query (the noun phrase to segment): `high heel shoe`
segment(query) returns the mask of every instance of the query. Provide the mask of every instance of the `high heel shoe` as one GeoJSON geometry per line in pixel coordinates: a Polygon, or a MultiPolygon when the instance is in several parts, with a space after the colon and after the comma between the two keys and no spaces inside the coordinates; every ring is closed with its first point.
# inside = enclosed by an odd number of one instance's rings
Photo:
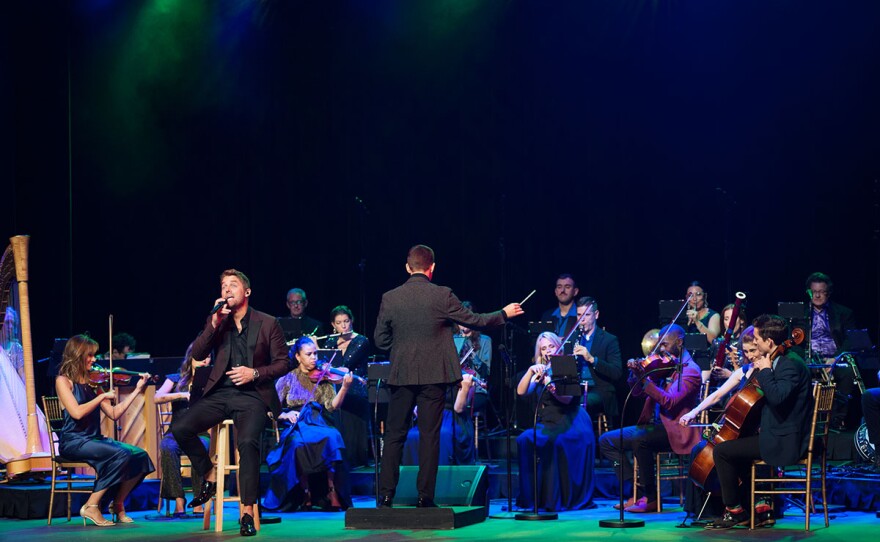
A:
{"type": "Polygon", "coordinates": [[[117,523],[134,523],[133,519],[127,515],[122,505],[117,506],[115,502],[111,501],[109,508],[113,518],[113,521],[117,523]]]}
{"type": "Polygon", "coordinates": [[[114,522],[106,519],[100,514],[100,510],[98,505],[93,505],[85,504],[80,509],[80,516],[82,517],[84,526],[87,525],[86,519],[90,521],[95,525],[101,527],[114,525],[114,522]],[[87,511],[91,508],[97,509],[98,517],[94,517],[87,514],[87,511]]]}
{"type": "Polygon", "coordinates": [[[330,487],[328,491],[327,498],[328,506],[324,509],[329,512],[337,512],[342,510],[342,506],[335,489],[335,487],[330,487]]]}

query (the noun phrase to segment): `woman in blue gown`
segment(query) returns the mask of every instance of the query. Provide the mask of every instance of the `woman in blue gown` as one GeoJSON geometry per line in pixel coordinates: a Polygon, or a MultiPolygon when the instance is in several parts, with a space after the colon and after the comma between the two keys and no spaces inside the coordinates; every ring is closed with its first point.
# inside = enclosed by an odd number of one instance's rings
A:
{"type": "Polygon", "coordinates": [[[269,452],[267,459],[270,475],[270,484],[263,503],[266,508],[287,510],[298,508],[311,509],[312,505],[321,505],[324,510],[343,510],[352,505],[345,478],[347,474],[342,467],[344,443],[338,430],[328,423],[329,414],[340,407],[353,380],[350,374],[344,377],[338,394],[330,381],[313,382],[310,377],[317,364],[317,346],[310,337],[301,337],[293,346],[297,367],[275,383],[285,411],[278,417],[291,423],[281,435],[278,445],[269,452]],[[313,504],[311,489],[326,482],[326,499],[313,504]]]}
{"type": "Polygon", "coordinates": [[[595,439],[591,421],[587,413],[581,406],[579,397],[558,395],[547,374],[550,368],[549,357],[557,351],[562,341],[554,333],[546,332],[539,335],[536,343],[534,364],[527,370],[517,386],[517,393],[521,396],[532,394],[541,399],[538,408],[539,420],[535,431],[527,430],[517,437],[520,489],[517,499],[517,507],[529,509],[534,509],[534,460],[536,447],[538,455],[538,508],[553,511],[576,510],[592,506],[592,497],[595,485],[593,474],[595,451],[595,439]]]}
{"type": "Polygon", "coordinates": [[[96,472],[95,486],[85,505],[81,506],[80,513],[85,526],[87,520],[99,526],[109,526],[115,523],[103,517],[99,507],[102,498],[108,490],[115,490],[114,499],[110,510],[120,524],[134,522],[124,511],[125,499],[146,475],[156,470],[145,450],[101,436],[100,428],[100,411],[113,420],[119,419],[132,402],[137,394],[143,390],[149,375],[142,375],[135,386],[135,390],[116,406],[111,403],[118,398],[118,391],[97,393],[89,384],[89,371],[95,361],[99,343],[84,335],[77,335],[69,339],[65,347],[55,384],[58,397],[64,410],[64,421],[60,436],[59,452],[64,458],[89,463],[96,472]]]}
{"type": "MultiPolygon", "coordinates": [[[[450,387],[447,392],[447,399],[441,422],[439,465],[471,465],[476,463],[476,452],[475,448],[473,419],[471,415],[471,405],[474,395],[473,376],[469,374],[462,374],[463,379],[459,387],[450,387]]],[[[408,433],[402,456],[402,465],[418,465],[419,432],[417,427],[413,427],[408,433]]]]}

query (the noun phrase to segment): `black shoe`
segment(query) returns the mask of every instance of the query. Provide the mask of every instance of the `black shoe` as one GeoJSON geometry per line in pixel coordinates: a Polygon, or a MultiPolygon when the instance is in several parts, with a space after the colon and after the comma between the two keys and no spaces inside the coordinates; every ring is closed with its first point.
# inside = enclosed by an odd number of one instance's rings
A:
{"type": "Polygon", "coordinates": [[[773,510],[767,510],[767,511],[759,513],[756,510],[755,519],[755,528],[767,528],[775,526],[776,521],[773,515],[773,510]]]}
{"type": "Polygon", "coordinates": [[[191,508],[202,505],[215,496],[216,492],[216,482],[203,481],[200,491],[187,506],[191,508]]]}
{"type": "Polygon", "coordinates": [[[381,496],[377,504],[377,508],[393,508],[393,498],[389,496],[381,496]]]}
{"type": "Polygon", "coordinates": [[[726,510],[722,518],[706,525],[705,529],[718,529],[720,530],[729,529],[737,526],[750,525],[750,513],[744,509],[742,509],[736,513],[726,510]]]}
{"type": "Polygon", "coordinates": [[[240,536],[255,536],[257,533],[254,523],[254,518],[249,514],[245,513],[240,520],[240,536]]]}
{"type": "Polygon", "coordinates": [[[417,501],[416,508],[434,508],[439,506],[430,498],[424,497],[419,497],[417,501]]]}

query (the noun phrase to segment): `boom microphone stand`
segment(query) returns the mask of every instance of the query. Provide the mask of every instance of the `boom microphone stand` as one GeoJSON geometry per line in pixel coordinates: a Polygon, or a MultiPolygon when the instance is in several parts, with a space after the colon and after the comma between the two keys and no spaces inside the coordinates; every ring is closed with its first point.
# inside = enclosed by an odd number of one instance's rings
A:
{"type": "MultiPolygon", "coordinates": [[[[624,519],[624,490],[623,465],[621,461],[618,466],[621,472],[618,472],[619,484],[619,519],[615,520],[600,520],[598,526],[608,528],[632,528],[645,526],[644,520],[634,519],[624,519]]],[[[668,369],[666,368],[659,368],[647,372],[641,375],[626,396],[621,412],[626,412],[626,406],[635,389],[640,386],[646,377],[653,373],[668,369]]],[[[624,454],[623,424],[621,419],[619,446],[620,453],[624,454]]]]}
{"type": "Polygon", "coordinates": [[[495,519],[510,519],[514,517],[512,510],[513,506],[512,501],[512,474],[511,425],[510,398],[508,393],[511,389],[511,368],[513,364],[512,360],[506,346],[502,344],[497,348],[503,360],[504,372],[503,381],[502,408],[505,417],[506,437],[507,499],[507,511],[489,517],[495,519]]]}

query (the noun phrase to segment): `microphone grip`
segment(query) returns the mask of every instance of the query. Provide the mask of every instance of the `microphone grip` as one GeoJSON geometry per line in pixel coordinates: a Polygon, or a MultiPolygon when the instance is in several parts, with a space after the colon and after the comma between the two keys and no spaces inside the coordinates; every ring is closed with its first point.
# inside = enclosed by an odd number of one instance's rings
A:
{"type": "Polygon", "coordinates": [[[221,308],[227,304],[227,300],[224,299],[216,304],[212,309],[210,313],[210,315],[212,315],[219,311],[221,308]]]}

